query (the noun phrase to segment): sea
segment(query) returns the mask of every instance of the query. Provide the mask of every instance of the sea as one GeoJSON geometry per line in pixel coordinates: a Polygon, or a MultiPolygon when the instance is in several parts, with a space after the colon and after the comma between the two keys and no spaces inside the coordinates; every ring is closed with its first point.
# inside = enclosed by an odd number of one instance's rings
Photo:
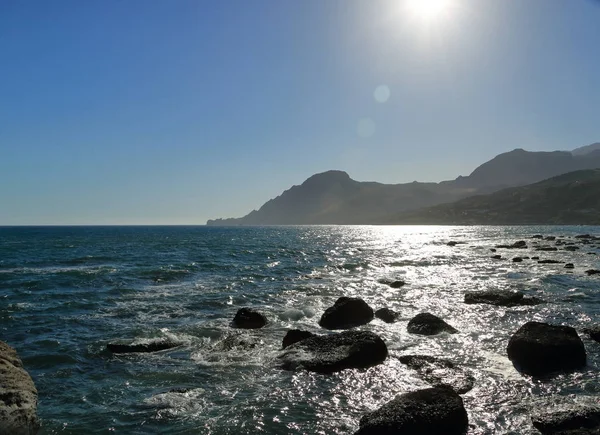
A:
{"type": "Polygon", "coordinates": [[[600,242],[585,244],[574,236],[585,234],[600,235],[600,227],[564,226],[291,226],[281,227],[111,226],[103,227],[0,227],[0,339],[15,347],[38,389],[41,434],[351,434],[358,429],[360,418],[400,394],[430,386],[418,373],[398,361],[405,354],[431,355],[450,360],[473,376],[474,389],[462,395],[469,418],[469,434],[536,434],[530,415],[557,404],[600,402],[600,345],[580,331],[588,356],[587,368],[538,380],[518,373],[506,356],[508,338],[525,322],[533,320],[582,328],[600,323],[600,275],[587,276],[585,270],[600,269],[600,242]],[[283,337],[288,329],[302,329],[321,334],[332,333],[318,327],[321,314],[341,296],[362,297],[373,309],[388,307],[400,313],[397,323],[389,324],[377,319],[357,329],[372,331],[384,338],[390,354],[383,364],[364,370],[345,370],[332,375],[283,370],[279,363],[283,337]],[[463,303],[466,290],[514,289],[545,300],[544,304],[509,308],[463,303]],[[421,311],[436,314],[460,332],[424,337],[407,333],[407,322],[421,311]],[[146,343],[167,339],[181,343],[179,347],[154,353],[114,354],[107,350],[107,343],[146,343]],[[241,307],[252,307],[267,315],[268,325],[258,330],[236,330],[230,323],[241,307]],[[555,241],[534,240],[533,235],[554,236],[581,248],[575,251],[536,252],[534,246],[555,246],[555,241]],[[515,256],[534,256],[574,263],[574,270],[565,269],[563,264],[539,264],[536,260],[512,261],[515,256]],[[529,248],[491,252],[496,245],[525,240],[529,248]],[[404,288],[391,288],[383,280],[404,280],[404,288]]]}

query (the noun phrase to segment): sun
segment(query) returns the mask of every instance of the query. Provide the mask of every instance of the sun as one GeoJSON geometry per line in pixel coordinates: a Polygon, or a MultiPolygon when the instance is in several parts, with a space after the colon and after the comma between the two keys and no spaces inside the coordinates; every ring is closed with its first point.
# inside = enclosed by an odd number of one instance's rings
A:
{"type": "Polygon", "coordinates": [[[409,12],[415,17],[421,20],[429,22],[433,21],[437,21],[443,18],[449,10],[451,5],[451,0],[406,0],[406,5],[409,12]]]}

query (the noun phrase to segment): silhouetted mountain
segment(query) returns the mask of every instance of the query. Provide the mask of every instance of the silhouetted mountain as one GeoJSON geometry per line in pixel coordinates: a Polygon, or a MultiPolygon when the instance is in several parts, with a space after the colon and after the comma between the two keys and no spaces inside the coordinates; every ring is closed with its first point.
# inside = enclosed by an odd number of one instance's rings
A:
{"type": "Polygon", "coordinates": [[[578,148],[577,148],[571,152],[572,154],[576,156],[580,156],[588,154],[594,152],[600,151],[600,142],[589,145],[578,148]]]}
{"type": "Polygon", "coordinates": [[[478,194],[487,194],[509,187],[526,185],[566,173],[580,170],[600,168],[600,151],[590,145],[582,156],[563,151],[549,152],[530,152],[520,149],[501,154],[478,167],[468,176],[438,183],[422,183],[418,182],[391,185],[372,182],[360,182],[353,180],[344,171],[329,171],[312,176],[299,186],[294,186],[242,218],[209,220],[206,225],[281,225],[304,224],[366,224],[378,222],[383,218],[407,211],[450,202],[478,194]]]}
{"type": "Polygon", "coordinates": [[[522,149],[516,149],[509,152],[501,154],[476,168],[468,177],[460,177],[453,181],[460,186],[475,188],[479,190],[486,189],[498,190],[499,188],[524,185],[529,184],[555,176],[578,170],[600,168],[600,153],[593,152],[583,155],[574,155],[570,152],[563,151],[547,152],[529,152],[522,149]]]}
{"type": "Polygon", "coordinates": [[[492,194],[469,197],[450,204],[445,204],[405,213],[390,219],[385,219],[380,223],[395,224],[455,224],[459,225],[512,224],[577,224],[600,225],[600,169],[594,169],[568,173],[526,186],[505,189],[492,194]]]}
{"type": "Polygon", "coordinates": [[[267,202],[260,208],[239,219],[220,219],[207,221],[207,225],[278,225],[301,224],[362,224],[372,222],[379,217],[406,210],[437,204],[462,198],[475,193],[471,188],[457,188],[451,185],[441,186],[436,183],[414,183],[390,185],[373,182],[359,182],[351,179],[347,173],[340,171],[328,171],[312,176],[299,186],[294,186],[277,197],[267,202]]]}

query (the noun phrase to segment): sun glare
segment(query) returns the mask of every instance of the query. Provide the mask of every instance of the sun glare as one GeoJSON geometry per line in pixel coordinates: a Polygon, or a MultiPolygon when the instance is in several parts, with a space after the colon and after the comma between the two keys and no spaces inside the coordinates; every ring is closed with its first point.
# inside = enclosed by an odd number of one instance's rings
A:
{"type": "Polygon", "coordinates": [[[439,20],[449,11],[451,0],[406,0],[409,12],[417,18],[424,21],[435,21],[439,20]]]}

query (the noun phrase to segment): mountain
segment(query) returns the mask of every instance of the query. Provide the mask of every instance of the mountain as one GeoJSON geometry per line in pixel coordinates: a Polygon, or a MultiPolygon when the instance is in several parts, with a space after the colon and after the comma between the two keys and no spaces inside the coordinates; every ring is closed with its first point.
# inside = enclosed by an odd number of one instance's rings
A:
{"type": "Polygon", "coordinates": [[[478,225],[497,224],[501,225],[540,224],[556,224],[571,225],[575,224],[600,225],[600,169],[573,172],[554,177],[531,185],[505,189],[491,194],[474,196],[449,204],[445,204],[405,213],[380,222],[390,224],[437,224],[478,225]]]}
{"type": "Polygon", "coordinates": [[[436,183],[412,183],[391,185],[372,182],[359,182],[352,179],[345,171],[328,171],[310,177],[299,186],[295,186],[285,191],[279,196],[265,203],[259,210],[255,210],[242,218],[209,220],[206,225],[260,225],[325,224],[364,224],[372,222],[378,218],[406,210],[433,205],[462,198],[476,193],[473,189],[451,185],[443,186],[436,183]]]}
{"type": "Polygon", "coordinates": [[[588,154],[596,151],[600,151],[600,142],[589,145],[581,147],[571,151],[572,154],[576,156],[580,156],[588,154]]]}
{"type": "Polygon", "coordinates": [[[505,188],[526,185],[566,173],[581,170],[600,168],[600,149],[594,149],[592,144],[584,155],[576,155],[568,151],[545,152],[530,152],[520,149],[501,154],[479,166],[468,176],[438,183],[427,183],[417,182],[401,184],[385,184],[373,182],[358,182],[342,171],[329,171],[311,176],[299,186],[294,186],[267,202],[261,207],[240,218],[208,220],[207,225],[267,225],[322,224],[367,224],[374,223],[403,212],[450,202],[475,195],[492,193],[505,188]]]}

